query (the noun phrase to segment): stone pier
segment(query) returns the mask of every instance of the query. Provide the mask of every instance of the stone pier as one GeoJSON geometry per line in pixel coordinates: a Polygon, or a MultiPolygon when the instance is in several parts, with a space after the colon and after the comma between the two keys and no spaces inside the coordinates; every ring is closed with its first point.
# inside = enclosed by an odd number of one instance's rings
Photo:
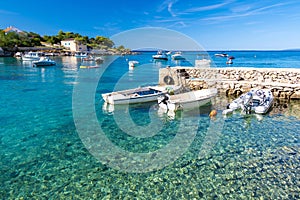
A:
{"type": "Polygon", "coordinates": [[[292,99],[300,99],[300,69],[280,68],[241,68],[243,67],[235,68],[206,68],[184,67],[173,67],[171,68],[166,68],[160,69],[159,76],[159,84],[163,85],[170,84],[181,84],[186,86],[193,90],[202,89],[212,87],[216,87],[220,93],[224,93],[228,96],[237,96],[248,91],[252,88],[271,89],[275,98],[292,99]]]}

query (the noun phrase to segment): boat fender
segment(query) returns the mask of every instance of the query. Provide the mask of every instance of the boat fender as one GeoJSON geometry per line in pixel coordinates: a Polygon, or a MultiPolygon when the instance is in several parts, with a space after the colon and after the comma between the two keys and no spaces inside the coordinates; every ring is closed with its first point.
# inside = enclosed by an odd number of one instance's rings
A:
{"type": "Polygon", "coordinates": [[[210,118],[215,117],[217,115],[217,111],[216,110],[212,110],[209,115],[210,118]]]}

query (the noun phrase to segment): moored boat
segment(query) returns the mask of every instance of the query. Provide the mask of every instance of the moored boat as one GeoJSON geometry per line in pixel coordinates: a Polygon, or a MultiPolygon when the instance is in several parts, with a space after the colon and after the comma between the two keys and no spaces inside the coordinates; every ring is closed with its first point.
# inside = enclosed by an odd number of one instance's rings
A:
{"type": "Polygon", "coordinates": [[[37,67],[44,66],[51,66],[56,65],[56,62],[47,57],[41,57],[38,61],[34,61],[32,62],[33,66],[37,67]]]}
{"type": "Polygon", "coordinates": [[[140,87],[132,89],[124,90],[108,93],[102,94],[102,97],[105,102],[112,104],[125,104],[142,103],[146,102],[157,101],[158,96],[168,93],[175,93],[182,87],[180,86],[171,85],[168,85],[164,86],[150,86],[140,87]]]}
{"type": "Polygon", "coordinates": [[[128,61],[129,69],[132,69],[138,65],[140,63],[138,61],[132,60],[133,61],[128,61]]]}
{"type": "Polygon", "coordinates": [[[176,53],[171,56],[173,60],[185,60],[185,58],[183,57],[181,52],[174,52],[176,53]]]}
{"type": "Polygon", "coordinates": [[[159,97],[158,99],[158,103],[160,107],[167,111],[171,111],[174,112],[178,110],[188,110],[205,105],[211,102],[211,98],[212,98],[217,95],[217,89],[213,88],[209,89],[205,89],[181,93],[174,95],[164,95],[159,97]]]}
{"type": "Polygon", "coordinates": [[[26,54],[22,55],[22,61],[35,61],[39,60],[41,56],[44,56],[44,53],[40,52],[27,52],[29,53],[24,53],[26,54]]]}
{"type": "Polygon", "coordinates": [[[162,60],[168,60],[168,55],[162,51],[158,51],[157,54],[152,56],[153,59],[162,60]]]}
{"type": "Polygon", "coordinates": [[[271,109],[273,102],[274,98],[272,92],[268,89],[252,89],[248,92],[243,94],[236,99],[231,102],[223,112],[224,115],[229,114],[238,109],[240,109],[244,112],[248,114],[252,113],[253,112],[257,114],[265,114],[271,109]]]}
{"type": "Polygon", "coordinates": [[[88,56],[89,55],[85,52],[76,52],[74,56],[77,58],[87,58],[88,56]]]}
{"type": "Polygon", "coordinates": [[[20,59],[18,58],[22,58],[22,53],[20,52],[16,52],[14,56],[14,57],[20,59]]]}
{"type": "Polygon", "coordinates": [[[216,53],[215,56],[218,57],[228,57],[228,54],[224,53],[216,53]]]}

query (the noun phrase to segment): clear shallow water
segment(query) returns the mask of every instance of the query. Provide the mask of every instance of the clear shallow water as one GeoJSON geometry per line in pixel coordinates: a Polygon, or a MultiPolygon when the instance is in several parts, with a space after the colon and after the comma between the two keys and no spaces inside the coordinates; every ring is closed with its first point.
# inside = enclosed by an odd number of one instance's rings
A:
{"type": "MultiPolygon", "coordinates": [[[[198,111],[181,113],[171,117],[159,112],[155,104],[135,105],[125,109],[117,106],[112,109],[103,109],[102,93],[112,91],[118,81],[117,88],[129,88],[157,82],[159,68],[178,64],[170,62],[151,62],[151,53],[139,55],[120,57],[110,66],[100,79],[95,96],[95,108],[99,122],[106,135],[114,144],[127,151],[141,153],[153,152],[164,147],[174,139],[179,129],[185,134],[195,134],[186,151],[178,159],[161,169],[145,173],[128,173],[103,164],[89,153],[80,139],[74,123],[72,109],[72,99],[73,87],[80,82],[76,79],[82,74],[81,61],[71,57],[55,58],[57,66],[45,68],[34,68],[28,63],[23,63],[13,58],[0,58],[0,92],[1,96],[0,121],[0,141],[1,199],[14,199],[18,198],[31,199],[62,199],[66,198],[83,199],[119,198],[164,199],[182,199],[203,198],[230,199],[235,198],[299,199],[300,181],[299,175],[300,157],[299,139],[300,117],[299,101],[288,102],[279,102],[268,115],[262,117],[236,114],[224,119],[221,114],[229,99],[222,97],[216,98],[211,106],[202,108],[198,111]],[[134,137],[122,129],[116,124],[114,116],[123,112],[128,112],[137,125],[145,126],[155,119],[162,126],[153,137],[143,138],[134,137]],[[126,59],[141,61],[141,66],[129,72],[126,59]],[[218,109],[218,116],[213,120],[207,117],[211,109],[218,109]]],[[[253,67],[278,66],[278,57],[286,61],[284,67],[293,67],[298,61],[298,51],[288,55],[277,53],[272,58],[273,52],[255,52],[258,63],[244,55],[245,62],[238,66],[253,67]]],[[[88,83],[95,81],[94,79],[101,71],[101,67],[96,69],[88,69],[89,77],[83,80],[88,83]]],[[[234,65],[244,54],[252,56],[252,52],[235,52],[234,65]]],[[[145,133],[152,134],[156,127],[150,127],[145,133]]],[[[124,125],[130,119],[124,118],[124,125]]],[[[122,160],[123,156],[112,158],[122,160]]],[[[195,57],[197,53],[186,56],[195,57]]],[[[82,118],[89,118],[88,114],[82,118]]]]}

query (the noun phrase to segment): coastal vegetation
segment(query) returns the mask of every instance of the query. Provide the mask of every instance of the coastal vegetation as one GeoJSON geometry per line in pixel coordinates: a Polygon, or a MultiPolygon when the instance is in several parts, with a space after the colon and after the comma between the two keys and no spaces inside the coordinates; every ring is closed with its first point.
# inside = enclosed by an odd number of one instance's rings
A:
{"type": "Polygon", "coordinates": [[[116,47],[113,41],[107,37],[101,36],[92,37],[84,36],[78,33],[59,31],[57,35],[46,35],[42,36],[36,33],[23,31],[21,32],[17,32],[13,31],[9,32],[5,32],[5,30],[0,30],[0,47],[7,51],[17,51],[18,47],[39,47],[48,46],[55,48],[61,47],[61,41],[71,38],[80,43],[88,46],[89,49],[101,49],[110,51],[115,52],[129,52],[130,50],[125,48],[123,45],[116,47]]]}

